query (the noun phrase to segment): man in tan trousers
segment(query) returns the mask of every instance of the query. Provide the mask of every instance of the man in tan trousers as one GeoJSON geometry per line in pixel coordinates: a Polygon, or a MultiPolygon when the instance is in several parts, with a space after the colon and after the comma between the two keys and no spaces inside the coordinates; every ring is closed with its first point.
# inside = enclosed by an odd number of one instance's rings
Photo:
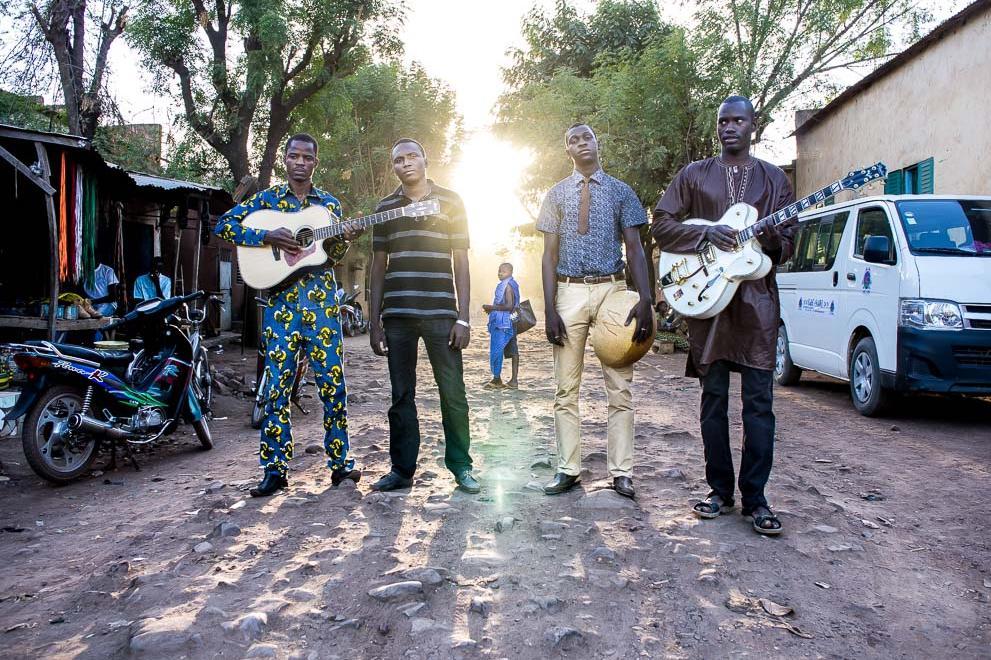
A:
{"type": "MultiPolygon", "coordinates": [[[[565,133],[565,149],[575,165],[573,174],[556,184],[545,196],[536,226],[544,236],[542,268],[547,340],[553,344],[556,388],[554,409],[559,467],[553,481],[544,487],[545,494],[561,494],[580,482],[581,438],[580,433],[579,394],[587,336],[601,305],[610,293],[627,288],[624,272],[623,251],[624,243],[635,287],[640,294],[639,302],[632,308],[626,322],[636,322],[635,341],[645,340],[652,326],[653,302],[646,261],[638,228],[647,222],[646,210],[631,188],[626,184],[602,172],[596,138],[591,128],[584,124],[574,124],[565,133]]],[[[602,365],[608,403],[607,451],[609,472],[616,492],[631,499],[636,494],[632,483],[634,418],[631,388],[633,366],[617,369],[602,365]]]]}

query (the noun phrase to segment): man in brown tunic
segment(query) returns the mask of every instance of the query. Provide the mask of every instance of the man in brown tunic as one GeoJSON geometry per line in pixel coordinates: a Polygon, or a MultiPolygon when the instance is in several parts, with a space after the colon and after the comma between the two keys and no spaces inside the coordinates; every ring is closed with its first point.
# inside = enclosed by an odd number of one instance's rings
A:
{"type": "MultiPolygon", "coordinates": [[[[781,525],[766,502],[764,490],[772,465],[775,420],[771,406],[776,337],[780,321],[779,298],[773,268],[765,278],[741,283],[731,303],[720,313],[711,319],[688,319],[690,351],[685,374],[699,377],[702,387],[700,418],[710,496],[693,508],[701,518],[714,518],[734,507],[734,471],[729,441],[728,412],[729,373],[735,371],[741,374],[744,438],[739,480],[744,515],[752,517],[755,531],[772,535],[780,533],[781,525]]],[[[681,224],[686,219],[695,217],[717,222],[732,204],[742,201],[756,208],[762,218],[793,202],[795,196],[786,175],[778,167],[749,155],[755,123],[753,107],[748,98],[731,96],[719,107],[716,132],[723,148],[720,156],[691,163],[678,173],[654,209],[652,233],[662,251],[678,253],[693,252],[706,241],[723,250],[733,249],[736,232],[727,226],[697,226],[681,224]]],[[[767,226],[757,232],[757,240],[775,265],[787,260],[793,251],[792,230],[767,226]]]]}

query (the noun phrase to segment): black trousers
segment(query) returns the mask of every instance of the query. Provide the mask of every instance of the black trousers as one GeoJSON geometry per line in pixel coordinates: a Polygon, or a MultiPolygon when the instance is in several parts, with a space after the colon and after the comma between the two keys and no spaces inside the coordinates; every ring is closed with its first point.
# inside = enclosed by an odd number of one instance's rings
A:
{"type": "Polygon", "coordinates": [[[445,437],[445,466],[456,474],[472,467],[472,460],[469,454],[470,440],[468,410],[463,374],[462,352],[449,347],[450,333],[455,321],[451,319],[424,320],[407,317],[385,318],[383,324],[388,345],[388,361],[392,392],[392,404],[388,412],[390,428],[390,454],[393,471],[409,479],[415,472],[421,437],[415,398],[417,359],[419,340],[423,339],[439,392],[443,426],[445,437]]]}
{"type": "Polygon", "coordinates": [[[760,505],[767,506],[764,491],[772,467],[775,426],[775,419],[772,408],[773,386],[772,371],[752,368],[724,361],[718,361],[710,365],[706,373],[700,380],[702,387],[700,417],[706,467],[706,479],[713,493],[728,501],[734,500],[734,469],[730,447],[728,415],[730,371],[738,371],[741,375],[744,432],[739,481],[743,510],[747,512],[760,505]]]}

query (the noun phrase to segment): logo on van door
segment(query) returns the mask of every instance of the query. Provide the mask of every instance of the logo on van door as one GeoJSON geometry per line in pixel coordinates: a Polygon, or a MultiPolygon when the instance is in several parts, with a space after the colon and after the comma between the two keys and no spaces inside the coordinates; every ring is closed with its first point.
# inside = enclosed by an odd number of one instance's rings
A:
{"type": "Polygon", "coordinates": [[[866,268],[863,276],[862,285],[863,291],[866,293],[870,293],[871,289],[872,280],[870,268],[866,268]]]}
{"type": "Polygon", "coordinates": [[[798,305],[800,311],[810,313],[827,315],[831,316],[835,314],[835,301],[829,299],[816,297],[799,298],[798,305]]]}

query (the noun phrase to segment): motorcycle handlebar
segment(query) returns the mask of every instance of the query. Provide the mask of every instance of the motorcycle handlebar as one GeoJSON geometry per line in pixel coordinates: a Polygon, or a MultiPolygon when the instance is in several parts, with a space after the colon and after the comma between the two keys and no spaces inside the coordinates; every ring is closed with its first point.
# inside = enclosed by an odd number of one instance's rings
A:
{"type": "Polygon", "coordinates": [[[183,296],[178,296],[159,301],[155,307],[146,311],[137,308],[100,329],[104,330],[112,330],[126,324],[131,323],[143,317],[166,313],[183,303],[203,298],[207,295],[204,291],[200,290],[183,296]]]}

